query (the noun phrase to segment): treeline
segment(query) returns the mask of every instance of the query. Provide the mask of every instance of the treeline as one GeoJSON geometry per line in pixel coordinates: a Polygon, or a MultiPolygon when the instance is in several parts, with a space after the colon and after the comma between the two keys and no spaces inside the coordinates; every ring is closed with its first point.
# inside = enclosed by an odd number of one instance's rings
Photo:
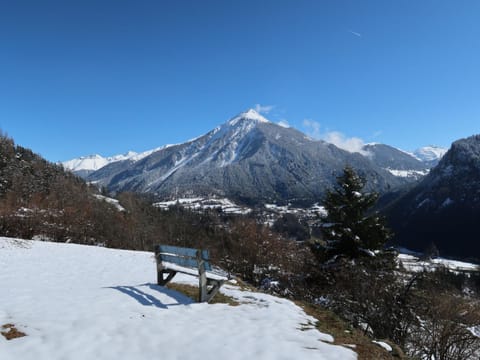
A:
{"type": "Polygon", "coordinates": [[[114,224],[121,216],[112,206],[95,198],[96,189],[90,187],[82,180],[70,173],[65,171],[62,167],[48,162],[28,149],[16,145],[12,139],[2,134],[0,138],[0,235],[25,238],[41,237],[54,241],[72,241],[80,243],[92,243],[104,241],[110,236],[110,224],[114,224]]]}

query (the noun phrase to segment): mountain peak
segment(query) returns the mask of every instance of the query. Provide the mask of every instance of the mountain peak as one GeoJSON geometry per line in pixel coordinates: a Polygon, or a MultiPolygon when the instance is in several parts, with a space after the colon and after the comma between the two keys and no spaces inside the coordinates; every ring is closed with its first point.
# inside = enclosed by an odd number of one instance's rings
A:
{"type": "Polygon", "coordinates": [[[256,122],[267,123],[271,122],[268,120],[255,110],[251,108],[239,114],[230,120],[229,120],[228,124],[233,126],[237,124],[240,120],[248,120],[256,122]]]}
{"type": "Polygon", "coordinates": [[[419,159],[422,161],[427,162],[434,162],[436,163],[444,156],[448,149],[433,145],[429,145],[418,149],[414,151],[414,155],[419,159]]]}

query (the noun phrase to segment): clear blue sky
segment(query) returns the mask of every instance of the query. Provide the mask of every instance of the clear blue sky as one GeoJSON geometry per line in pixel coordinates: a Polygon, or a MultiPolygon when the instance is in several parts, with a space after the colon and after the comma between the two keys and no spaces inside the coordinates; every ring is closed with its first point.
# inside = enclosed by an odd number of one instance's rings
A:
{"type": "Polygon", "coordinates": [[[82,155],[97,153],[107,156],[132,150],[143,151],[169,143],[181,142],[205,133],[241,111],[259,104],[272,107],[266,116],[273,121],[287,121],[292,127],[311,133],[317,125],[316,135],[323,137],[336,130],[346,136],[385,143],[409,150],[428,144],[447,146],[456,139],[480,132],[480,1],[423,1],[261,0],[201,0],[150,0],[14,1],[0,0],[0,128],[14,138],[17,143],[30,148],[52,161],[65,160],[82,155]]]}

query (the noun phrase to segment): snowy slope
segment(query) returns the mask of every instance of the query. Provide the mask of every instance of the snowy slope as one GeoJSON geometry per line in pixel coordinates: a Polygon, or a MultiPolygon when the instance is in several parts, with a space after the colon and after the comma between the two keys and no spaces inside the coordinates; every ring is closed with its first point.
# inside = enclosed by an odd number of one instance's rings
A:
{"type": "MultiPolygon", "coordinates": [[[[125,251],[69,244],[47,243],[0,238],[0,324],[13,323],[28,336],[8,341],[0,335],[0,360],[65,359],[73,360],[98,359],[133,359],[138,360],[159,358],[163,360],[215,358],[232,360],[239,359],[356,359],[356,354],[347,348],[327,344],[331,337],[312,328],[301,331],[302,325],[315,321],[290,301],[263,294],[242,291],[231,285],[224,286],[227,293],[240,299],[242,305],[236,307],[220,304],[193,303],[180,293],[155,285],[155,267],[152,253],[125,251]]],[[[176,275],[176,281],[197,283],[194,277],[176,275]]]]}
{"type": "Polygon", "coordinates": [[[64,168],[75,172],[78,171],[94,171],[98,170],[107,165],[115,162],[128,160],[133,161],[138,161],[150,155],[155,152],[165,148],[172,145],[165,145],[165,146],[139,153],[132,151],[130,151],[124,154],[108,157],[104,157],[98,154],[85,156],[69,160],[61,163],[64,167],[64,168]]]}
{"type": "MultiPolygon", "coordinates": [[[[231,162],[236,155],[237,151],[238,142],[244,135],[252,130],[256,123],[271,123],[252,108],[242,113],[231,119],[225,124],[213,130],[215,140],[219,138],[227,132],[230,132],[230,153],[231,159],[226,160],[223,166],[229,161],[231,162]],[[251,122],[244,122],[245,119],[251,120],[251,122]]],[[[166,145],[161,147],[140,153],[130,151],[125,154],[117,155],[109,157],[104,157],[98,154],[85,156],[69,160],[61,163],[65,168],[74,172],[83,171],[95,171],[100,169],[105,166],[115,162],[128,160],[133,161],[138,161],[160,150],[165,149],[175,145],[166,145]]],[[[200,137],[186,142],[190,143],[199,139],[200,137]]]]}
{"type": "Polygon", "coordinates": [[[423,260],[417,256],[410,254],[399,254],[398,259],[407,270],[415,272],[426,270],[432,271],[438,268],[444,267],[454,272],[470,272],[478,270],[478,265],[471,263],[460,261],[441,258],[437,258],[429,260],[423,260]]]}
{"type": "Polygon", "coordinates": [[[444,148],[436,146],[426,146],[415,150],[414,155],[419,159],[422,161],[427,162],[438,162],[445,154],[445,153],[449,150],[444,148]]]}
{"type": "Polygon", "coordinates": [[[111,162],[108,158],[103,157],[97,154],[91,155],[78,158],[63,162],[62,164],[64,167],[66,169],[74,171],[87,170],[95,171],[105,166],[111,162]]]}

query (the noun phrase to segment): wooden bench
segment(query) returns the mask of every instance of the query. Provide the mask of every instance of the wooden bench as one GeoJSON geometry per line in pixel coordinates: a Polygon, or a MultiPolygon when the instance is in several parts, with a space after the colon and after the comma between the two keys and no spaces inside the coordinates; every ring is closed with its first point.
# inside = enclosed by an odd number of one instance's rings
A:
{"type": "Polygon", "coordinates": [[[158,285],[165,286],[178,272],[199,277],[199,302],[209,302],[227,279],[226,277],[213,273],[209,261],[209,251],[203,250],[165,245],[155,245],[155,255],[157,266],[158,285]]]}

